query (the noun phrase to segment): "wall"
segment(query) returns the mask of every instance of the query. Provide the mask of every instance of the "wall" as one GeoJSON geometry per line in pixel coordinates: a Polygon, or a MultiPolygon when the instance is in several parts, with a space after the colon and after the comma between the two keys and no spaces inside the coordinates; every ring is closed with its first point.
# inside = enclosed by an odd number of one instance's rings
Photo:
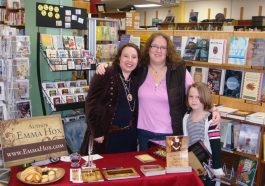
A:
{"type": "MultiPolygon", "coordinates": [[[[60,34],[60,32],[65,33],[71,33],[71,30],[50,28],[40,28],[36,27],[36,2],[52,4],[60,4],[60,1],[48,0],[26,0],[24,1],[25,11],[25,29],[26,35],[30,35],[31,45],[31,53],[29,57],[31,64],[30,71],[30,75],[29,79],[30,83],[30,96],[32,107],[32,115],[34,116],[38,116],[42,115],[42,112],[41,103],[38,85],[37,76],[37,41],[37,35],[38,29],[41,33],[56,34],[60,34]]],[[[41,56],[42,61],[41,62],[41,72],[42,80],[60,79],[62,75],[57,73],[51,73],[49,70],[48,66],[41,56]]],[[[72,6],[72,0],[63,0],[63,5],[68,6],[72,6]]]]}
{"type": "Polygon", "coordinates": [[[170,8],[159,8],[137,9],[137,10],[141,15],[141,20],[140,25],[143,26],[144,24],[144,11],[148,12],[147,13],[147,21],[146,23],[149,27],[152,23],[152,18],[156,18],[156,10],[158,10],[158,18],[164,20],[167,14],[169,9],[171,9],[171,11],[175,17],[175,22],[188,22],[189,18],[189,14],[192,8],[195,12],[199,12],[198,22],[208,18],[208,8],[212,8],[211,9],[210,19],[214,19],[217,13],[223,13],[225,7],[227,10],[227,18],[240,19],[240,7],[244,7],[244,14],[243,19],[250,19],[254,16],[258,15],[259,6],[263,6],[262,16],[265,16],[265,0],[200,0],[198,1],[189,1],[181,2],[178,6],[170,8]]]}
{"type": "Polygon", "coordinates": [[[231,0],[203,0],[205,1],[200,1],[186,2],[185,5],[185,18],[184,22],[188,22],[189,14],[192,8],[195,12],[199,12],[198,22],[202,20],[207,19],[208,15],[208,8],[211,8],[211,12],[210,19],[214,19],[216,14],[219,13],[223,13],[225,7],[226,9],[227,7],[227,14],[226,18],[240,19],[240,7],[244,7],[244,14],[243,19],[252,19],[252,16],[257,16],[258,14],[259,6],[263,6],[263,10],[262,15],[265,15],[265,0],[231,0]]]}
{"type": "Polygon", "coordinates": [[[140,25],[143,26],[144,26],[144,13],[146,10],[146,26],[151,26],[152,24],[152,18],[156,18],[156,11],[158,11],[158,18],[163,20],[161,21],[163,21],[168,14],[168,11],[172,8],[162,8],[158,7],[160,8],[152,8],[140,9],[142,8],[137,9],[137,12],[141,13],[140,14],[141,19],[140,20],[140,25]]]}

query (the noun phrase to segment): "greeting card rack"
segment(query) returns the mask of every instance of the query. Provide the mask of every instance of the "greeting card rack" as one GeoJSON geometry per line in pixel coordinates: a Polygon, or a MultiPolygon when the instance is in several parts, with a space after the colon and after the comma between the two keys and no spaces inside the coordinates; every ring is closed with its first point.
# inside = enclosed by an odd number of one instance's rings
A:
{"type": "Polygon", "coordinates": [[[0,53],[0,72],[1,76],[0,85],[0,120],[5,120],[10,119],[31,117],[31,102],[29,99],[29,92],[30,86],[28,78],[30,74],[30,64],[28,56],[30,53],[30,40],[29,36],[22,36],[16,35],[16,29],[6,26],[1,31],[1,35],[2,39],[0,53]]]}

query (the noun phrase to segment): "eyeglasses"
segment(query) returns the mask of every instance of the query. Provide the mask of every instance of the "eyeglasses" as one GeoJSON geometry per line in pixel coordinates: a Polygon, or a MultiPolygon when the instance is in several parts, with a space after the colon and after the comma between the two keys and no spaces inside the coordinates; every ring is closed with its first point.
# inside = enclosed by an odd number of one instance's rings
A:
{"type": "Polygon", "coordinates": [[[154,50],[159,50],[160,49],[162,51],[166,51],[167,49],[167,47],[165,46],[151,45],[150,47],[154,50]]]}

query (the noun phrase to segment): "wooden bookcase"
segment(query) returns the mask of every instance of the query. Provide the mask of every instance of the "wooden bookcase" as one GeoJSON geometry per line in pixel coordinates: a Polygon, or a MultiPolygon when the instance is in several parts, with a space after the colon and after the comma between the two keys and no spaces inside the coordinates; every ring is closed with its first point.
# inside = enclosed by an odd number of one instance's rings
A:
{"type": "MultiPolygon", "coordinates": [[[[161,32],[165,33],[170,36],[198,36],[202,38],[211,39],[227,39],[226,50],[226,59],[224,64],[215,64],[206,62],[190,61],[186,61],[187,66],[200,66],[214,68],[229,69],[247,71],[252,71],[256,72],[265,73],[265,69],[260,67],[245,66],[239,65],[233,65],[226,63],[228,62],[229,42],[231,36],[245,36],[251,38],[265,38],[265,32],[251,32],[237,31],[231,32],[217,31],[213,31],[177,30],[160,30],[156,31],[142,30],[128,30],[127,33],[131,35],[141,37],[141,43],[144,43],[148,37],[154,32],[161,32]]],[[[250,155],[234,151],[230,152],[222,151],[222,160],[227,165],[233,166],[236,170],[240,156],[243,156],[254,159],[258,161],[258,166],[255,181],[257,186],[264,185],[265,180],[262,176],[265,171],[265,163],[263,155],[264,150],[263,137],[262,137],[265,131],[265,126],[261,124],[261,137],[259,147],[259,153],[257,157],[250,155]]],[[[217,104],[221,104],[225,106],[247,111],[261,112],[265,112],[265,103],[255,102],[250,102],[243,99],[240,99],[222,96],[216,95],[212,95],[213,101],[217,104]]],[[[243,121],[239,121],[242,123],[247,123],[249,122],[243,121]]],[[[231,183],[231,185],[236,185],[235,183],[231,183]]]]}

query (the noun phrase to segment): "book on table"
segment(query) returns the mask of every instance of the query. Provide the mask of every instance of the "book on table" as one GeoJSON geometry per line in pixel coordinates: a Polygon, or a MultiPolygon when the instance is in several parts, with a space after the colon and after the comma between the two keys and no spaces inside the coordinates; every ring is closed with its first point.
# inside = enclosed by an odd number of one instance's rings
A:
{"type": "Polygon", "coordinates": [[[151,164],[147,165],[141,165],[140,168],[141,172],[146,176],[149,176],[162,175],[166,173],[165,168],[158,164],[151,164]]]}
{"type": "Polygon", "coordinates": [[[91,182],[95,182],[104,181],[104,179],[99,169],[98,168],[88,169],[90,168],[85,169],[77,168],[71,168],[70,171],[70,181],[74,183],[91,182]]]}
{"type": "Polygon", "coordinates": [[[107,180],[114,180],[123,179],[136,178],[141,176],[138,174],[134,168],[120,168],[118,169],[102,170],[102,172],[104,176],[107,180]]]}
{"type": "Polygon", "coordinates": [[[157,160],[150,155],[148,154],[139,154],[141,155],[136,155],[135,158],[136,158],[142,162],[145,163],[147,163],[152,162],[157,160]]]}

